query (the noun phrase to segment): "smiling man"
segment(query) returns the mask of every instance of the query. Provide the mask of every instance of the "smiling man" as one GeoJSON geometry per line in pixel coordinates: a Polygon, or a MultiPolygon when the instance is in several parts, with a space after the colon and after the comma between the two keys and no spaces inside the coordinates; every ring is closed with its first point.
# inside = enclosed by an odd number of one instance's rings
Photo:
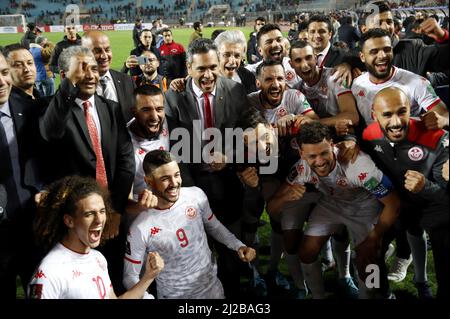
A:
{"type": "Polygon", "coordinates": [[[157,278],[157,287],[158,299],[215,299],[224,298],[224,291],[212,261],[212,253],[208,246],[207,233],[217,240],[226,245],[227,249],[244,262],[251,262],[255,256],[255,250],[246,246],[231,233],[216,217],[210,207],[205,193],[197,187],[181,187],[182,183],[180,170],[175,159],[169,152],[161,150],[155,150],[148,153],[145,157],[143,165],[145,173],[145,180],[152,191],[146,190],[150,209],[139,215],[130,227],[127,245],[128,249],[125,256],[124,285],[131,288],[138,280],[142,269],[142,264],[147,251],[156,251],[163,257],[166,266],[157,278]]]}
{"type": "MultiPolygon", "coordinates": [[[[113,101],[106,99],[95,94],[99,78],[98,66],[93,53],[89,49],[79,46],[74,46],[62,51],[59,61],[62,80],[60,87],[40,120],[40,132],[44,139],[51,144],[51,158],[54,163],[54,179],[74,174],[96,178],[100,185],[110,190],[114,212],[112,216],[109,237],[113,238],[119,235],[119,228],[121,221],[121,216],[125,211],[135,172],[133,149],[119,105],[113,101]]],[[[107,247],[115,244],[121,248],[120,238],[115,241],[111,241],[103,247],[110,268],[113,281],[116,287],[120,288],[121,281],[122,259],[117,248],[110,256],[106,251],[107,247]]]]}
{"type": "MultiPolygon", "coordinates": [[[[448,131],[442,130],[430,130],[426,128],[426,123],[411,118],[411,102],[407,95],[401,88],[389,87],[381,90],[376,94],[373,104],[373,113],[375,121],[364,130],[363,137],[373,151],[372,157],[383,171],[391,178],[402,200],[402,210],[400,216],[400,220],[408,231],[408,242],[414,237],[421,236],[422,228],[428,233],[432,245],[438,289],[437,297],[445,300],[449,295],[449,277],[448,273],[449,265],[449,232],[448,228],[449,220],[449,200],[446,181],[442,177],[442,167],[449,157],[448,149],[449,141],[448,131]]],[[[431,297],[431,292],[428,285],[426,277],[416,272],[414,281],[420,298],[431,297]]],[[[415,265],[422,261],[418,252],[411,246],[415,265]]]]}
{"type": "Polygon", "coordinates": [[[159,88],[152,85],[143,85],[134,90],[135,102],[135,106],[131,109],[135,119],[129,126],[129,131],[133,145],[136,166],[136,170],[133,187],[133,196],[136,201],[139,196],[147,187],[143,177],[145,176],[142,164],[146,154],[150,151],[156,149],[165,150],[169,150],[169,137],[167,123],[165,119],[164,104],[164,99],[163,92],[159,88]]]}
{"type": "Polygon", "coordinates": [[[284,204],[298,200],[302,201],[306,192],[306,183],[312,183],[323,195],[311,213],[298,251],[302,262],[306,280],[314,298],[325,298],[320,263],[317,259],[321,249],[331,235],[337,233],[345,226],[350,233],[355,247],[357,268],[360,281],[359,288],[359,298],[373,298],[375,291],[366,286],[364,281],[367,275],[366,266],[370,264],[377,264],[381,269],[381,276],[380,281],[387,281],[387,275],[383,255],[379,254],[383,236],[397,218],[400,202],[392,187],[392,183],[375,165],[368,155],[360,152],[354,163],[342,164],[337,160],[339,151],[334,146],[329,129],[321,123],[315,122],[303,125],[297,137],[301,159],[293,166],[287,180],[269,202],[267,210],[273,213],[281,210],[284,204]]]}
{"type": "Polygon", "coordinates": [[[368,71],[355,79],[352,85],[352,92],[356,100],[358,108],[362,117],[368,125],[373,122],[372,113],[372,107],[375,95],[384,88],[394,86],[402,89],[407,95],[410,100],[410,111],[411,115],[416,117],[421,116],[425,124],[428,129],[440,129],[448,126],[449,122],[449,114],[446,106],[436,94],[429,81],[422,77],[406,70],[396,67],[392,65],[393,57],[393,49],[390,36],[385,30],[378,28],[370,30],[363,34],[360,43],[361,50],[360,59],[365,65],[368,71]]]}
{"type": "Polygon", "coordinates": [[[131,77],[123,73],[111,69],[113,54],[109,38],[104,32],[94,30],[86,33],[82,39],[82,45],[91,50],[98,65],[99,79],[99,84],[97,87],[97,94],[120,104],[124,120],[127,124],[132,119],[131,108],[133,105],[129,95],[133,90],[135,86],[131,77]]]}
{"type": "MultiPolygon", "coordinates": [[[[219,130],[222,137],[225,137],[225,128],[234,128],[237,120],[248,105],[246,94],[242,85],[220,75],[218,54],[216,45],[209,39],[197,39],[192,42],[187,51],[187,65],[190,78],[187,82],[185,92],[176,92],[170,89],[166,93],[165,108],[166,116],[170,132],[177,128],[182,128],[189,132],[189,138],[188,142],[179,135],[176,140],[171,140],[172,145],[184,143],[179,156],[184,159],[181,168],[185,185],[195,185],[202,189],[206,194],[213,210],[221,222],[230,230],[239,232],[239,221],[242,214],[242,197],[243,191],[241,182],[231,170],[225,168],[225,158],[223,154],[215,153],[222,158],[207,164],[207,161],[194,162],[195,154],[200,154],[209,140],[205,137],[201,138],[207,128],[215,128],[219,130]],[[200,121],[200,128],[194,127],[194,120],[200,121]]],[[[235,296],[239,294],[239,267],[234,254],[230,254],[229,250],[222,246],[219,250],[218,266],[219,270],[219,277],[224,285],[225,295],[230,296],[235,296]]],[[[211,142],[222,143],[221,141],[212,140],[211,142]]],[[[223,147],[221,153],[225,152],[223,147]]]]}

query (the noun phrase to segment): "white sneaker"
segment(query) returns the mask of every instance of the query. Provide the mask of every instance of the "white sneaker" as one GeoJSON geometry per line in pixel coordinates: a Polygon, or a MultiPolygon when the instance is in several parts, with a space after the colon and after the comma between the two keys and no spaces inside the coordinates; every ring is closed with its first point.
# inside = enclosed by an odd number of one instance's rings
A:
{"type": "Polygon", "coordinates": [[[395,246],[391,243],[390,242],[388,250],[386,251],[385,258],[385,262],[387,261],[389,257],[390,257],[394,254],[395,250],[395,246]]]}
{"type": "Polygon", "coordinates": [[[391,269],[387,276],[388,280],[395,282],[400,282],[404,280],[406,276],[407,272],[407,270],[412,261],[412,255],[410,255],[409,259],[404,259],[396,257],[395,258],[391,266],[391,269]]]}

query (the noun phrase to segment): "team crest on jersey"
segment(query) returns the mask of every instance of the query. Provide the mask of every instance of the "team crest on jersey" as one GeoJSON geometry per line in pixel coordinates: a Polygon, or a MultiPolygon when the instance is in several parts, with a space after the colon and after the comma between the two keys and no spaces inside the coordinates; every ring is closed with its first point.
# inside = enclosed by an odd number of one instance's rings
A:
{"type": "Polygon", "coordinates": [[[280,118],[288,114],[287,113],[287,112],[285,108],[283,107],[281,107],[277,112],[277,116],[280,118]]]}
{"type": "Polygon", "coordinates": [[[151,236],[155,236],[157,234],[161,231],[161,228],[156,227],[152,227],[150,230],[150,234],[151,236]]]}
{"type": "Polygon", "coordinates": [[[165,128],[163,128],[161,132],[161,135],[164,136],[168,136],[168,130],[165,128]]]}
{"type": "Polygon", "coordinates": [[[185,214],[189,219],[193,219],[197,216],[197,212],[195,208],[193,207],[188,207],[185,212],[185,214]]]}
{"type": "Polygon", "coordinates": [[[422,149],[419,147],[415,146],[410,149],[409,149],[408,153],[408,157],[413,161],[419,161],[423,158],[424,154],[422,149]]]}
{"type": "Polygon", "coordinates": [[[365,94],[364,90],[360,90],[357,95],[361,97],[364,97],[365,95],[365,94]]]}
{"type": "Polygon", "coordinates": [[[294,77],[294,73],[291,71],[287,71],[286,74],[286,79],[287,81],[291,81],[294,77]]]}
{"type": "Polygon", "coordinates": [[[337,178],[336,184],[341,187],[346,187],[348,185],[347,180],[346,178],[342,177],[338,179],[337,178]]]}
{"type": "Polygon", "coordinates": [[[137,151],[139,155],[145,154],[145,150],[141,148],[140,147],[137,151]]]}
{"type": "Polygon", "coordinates": [[[30,298],[33,299],[40,299],[42,298],[42,294],[43,284],[34,284],[30,285],[30,298]]]}
{"type": "Polygon", "coordinates": [[[160,146],[159,149],[160,150],[165,150],[164,146],[160,146]]]}

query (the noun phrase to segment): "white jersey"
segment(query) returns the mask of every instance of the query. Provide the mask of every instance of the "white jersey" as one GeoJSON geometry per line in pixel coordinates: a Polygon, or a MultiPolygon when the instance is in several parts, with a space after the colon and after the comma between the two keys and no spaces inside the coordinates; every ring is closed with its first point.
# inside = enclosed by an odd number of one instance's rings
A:
{"type": "MultiPolygon", "coordinates": [[[[313,171],[305,160],[301,159],[293,166],[287,178],[288,184],[301,184],[310,183],[315,185],[320,191],[326,195],[322,200],[326,200],[329,196],[335,201],[343,203],[359,202],[366,200],[376,200],[375,197],[381,198],[387,195],[392,187],[389,179],[379,170],[371,159],[367,154],[360,152],[355,162],[343,165],[337,161],[334,169],[328,176],[320,177],[313,171]]],[[[335,148],[334,151],[336,158],[339,150],[335,148]]]]}
{"type": "Polygon", "coordinates": [[[335,116],[340,112],[338,102],[338,97],[344,94],[352,93],[351,89],[341,84],[334,82],[331,76],[332,68],[320,68],[320,78],[318,82],[312,86],[309,86],[306,82],[302,80],[294,86],[294,89],[300,90],[306,97],[315,113],[321,118],[325,118],[335,116]]]}
{"type": "Polygon", "coordinates": [[[432,108],[441,101],[439,97],[436,94],[429,81],[423,77],[406,70],[393,66],[394,71],[392,76],[386,81],[382,83],[376,84],[370,81],[368,72],[365,72],[354,80],[352,86],[352,92],[356,100],[358,108],[367,125],[368,125],[374,121],[372,117],[372,106],[375,95],[382,89],[389,87],[399,87],[409,97],[411,105],[411,116],[416,117],[432,108]]]}
{"type": "Polygon", "coordinates": [[[276,107],[272,109],[266,109],[263,105],[260,96],[261,91],[253,92],[247,95],[250,105],[262,111],[267,121],[271,124],[276,124],[278,120],[286,115],[290,114],[297,115],[301,114],[304,115],[313,110],[305,97],[300,91],[292,89],[287,89],[284,93],[281,103],[276,107]]]}
{"type": "Polygon", "coordinates": [[[112,286],[107,267],[107,262],[104,256],[96,250],[92,249],[86,254],[81,254],[73,251],[58,243],[50,251],[42,261],[33,276],[28,288],[28,296],[32,299],[108,299],[112,290],[112,286]]]}
{"type": "Polygon", "coordinates": [[[231,249],[236,251],[241,247],[245,245],[240,241],[220,223],[212,212],[205,194],[199,187],[181,187],[179,199],[167,210],[150,209],[139,214],[131,226],[128,234],[125,258],[124,277],[124,286],[129,288],[138,282],[142,266],[147,254],[154,251],[159,252],[165,263],[165,267],[156,278],[158,298],[212,298],[204,295],[204,291],[209,291],[218,281],[215,265],[212,261],[212,253],[208,245],[206,232],[231,249]]]}
{"type": "Polygon", "coordinates": [[[133,197],[136,201],[139,195],[143,190],[147,188],[147,184],[145,183],[144,178],[145,174],[143,168],[143,162],[146,154],[151,151],[157,149],[169,151],[170,148],[169,133],[166,119],[164,120],[161,132],[158,137],[151,140],[137,136],[129,130],[129,132],[133,146],[134,151],[135,163],[136,167],[135,171],[135,175],[133,187],[133,197]]]}
{"type": "MultiPolygon", "coordinates": [[[[291,88],[293,88],[301,79],[296,73],[295,71],[289,63],[290,59],[289,57],[284,57],[282,61],[282,64],[285,72],[285,76],[286,84],[291,88]]],[[[262,63],[262,60],[258,62],[253,64],[249,64],[245,65],[245,68],[251,72],[256,76],[256,70],[258,66],[262,63]]]]}

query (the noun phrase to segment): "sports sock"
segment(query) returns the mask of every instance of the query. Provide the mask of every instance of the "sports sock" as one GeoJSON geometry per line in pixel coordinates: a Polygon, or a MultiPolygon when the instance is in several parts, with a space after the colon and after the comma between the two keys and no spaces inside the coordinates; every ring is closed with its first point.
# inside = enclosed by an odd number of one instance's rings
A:
{"type": "Polygon", "coordinates": [[[350,269],[350,261],[351,253],[350,246],[347,240],[341,242],[333,238],[332,241],[332,248],[336,262],[339,275],[339,278],[347,278],[351,277],[349,269],[350,269]]]}
{"type": "Polygon", "coordinates": [[[426,265],[427,261],[427,246],[426,239],[424,231],[421,237],[412,235],[407,231],[407,238],[410,245],[411,250],[413,258],[414,268],[415,272],[414,279],[415,282],[420,283],[427,281],[426,265]]]}
{"type": "Polygon", "coordinates": [[[308,264],[303,263],[301,264],[308,287],[311,291],[313,299],[325,299],[325,292],[323,280],[322,276],[321,263],[318,259],[314,263],[308,264]]]}
{"type": "Polygon", "coordinates": [[[286,254],[286,263],[290,274],[295,284],[298,289],[305,289],[305,285],[303,273],[301,266],[300,260],[297,254],[286,254]]]}

